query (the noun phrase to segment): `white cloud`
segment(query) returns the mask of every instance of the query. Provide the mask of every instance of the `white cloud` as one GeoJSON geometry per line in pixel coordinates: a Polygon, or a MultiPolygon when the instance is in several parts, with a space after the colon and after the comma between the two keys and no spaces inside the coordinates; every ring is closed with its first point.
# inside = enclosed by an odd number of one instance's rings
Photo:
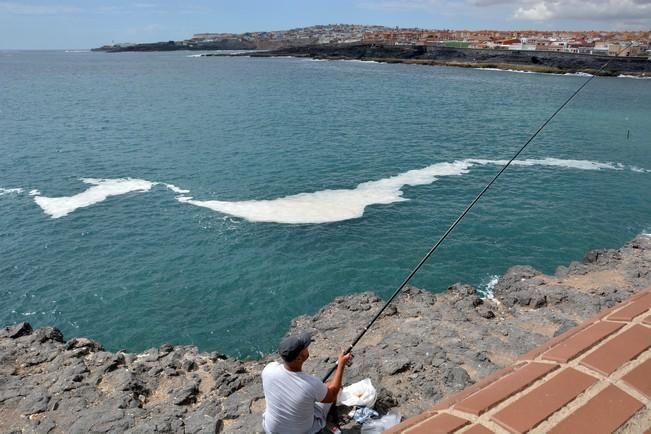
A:
{"type": "Polygon", "coordinates": [[[526,2],[515,10],[514,17],[527,20],[571,19],[572,20],[607,21],[633,20],[637,22],[644,22],[651,23],[651,0],[552,0],[539,0],[526,2]]]}
{"type": "Polygon", "coordinates": [[[525,7],[520,7],[516,10],[514,14],[515,18],[527,20],[540,21],[548,19],[552,17],[553,15],[552,11],[550,11],[545,1],[525,7]]]}
{"type": "Polygon", "coordinates": [[[360,5],[367,8],[400,11],[414,11],[421,10],[439,13],[454,7],[458,12],[462,6],[465,16],[482,16],[489,10],[506,14],[517,20],[542,22],[567,21],[587,21],[610,24],[619,23],[631,23],[639,27],[651,27],[651,0],[364,0],[360,5]]]}

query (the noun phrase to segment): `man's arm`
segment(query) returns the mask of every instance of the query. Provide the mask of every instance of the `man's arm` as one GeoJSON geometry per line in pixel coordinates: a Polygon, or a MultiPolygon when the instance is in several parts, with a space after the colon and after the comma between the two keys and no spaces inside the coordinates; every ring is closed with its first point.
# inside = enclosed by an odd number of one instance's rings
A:
{"type": "Polygon", "coordinates": [[[326,383],[327,391],[325,398],[320,402],[327,403],[335,403],[338,393],[342,386],[343,374],[345,367],[347,363],[352,357],[351,353],[346,354],[342,352],[338,357],[337,367],[332,380],[326,383]]]}

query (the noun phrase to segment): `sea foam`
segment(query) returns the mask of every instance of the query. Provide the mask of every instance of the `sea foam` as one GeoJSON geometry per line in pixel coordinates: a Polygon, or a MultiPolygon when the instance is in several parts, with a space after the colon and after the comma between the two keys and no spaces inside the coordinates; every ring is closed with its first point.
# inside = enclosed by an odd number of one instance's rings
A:
{"type": "Polygon", "coordinates": [[[535,74],[539,73],[535,71],[517,70],[511,69],[506,69],[490,67],[479,67],[475,68],[472,68],[478,70],[491,71],[508,72],[526,74],[535,74]]]}
{"type": "MultiPolygon", "coordinates": [[[[584,170],[622,170],[626,167],[618,163],[601,162],[586,160],[558,159],[559,158],[545,158],[543,159],[536,159],[514,160],[511,164],[514,166],[538,166],[557,167],[584,170]]],[[[489,164],[502,166],[506,164],[509,160],[495,160],[473,159],[469,159],[465,161],[476,164],[485,165],[489,164]]]]}
{"type": "MultiPolygon", "coordinates": [[[[459,176],[467,173],[474,165],[505,165],[507,160],[464,159],[448,163],[437,163],[421,169],[411,170],[395,176],[375,181],[364,182],[351,189],[324,190],[315,192],[303,193],[267,200],[228,201],[210,200],[198,200],[186,195],[177,197],[179,202],[207,208],[218,212],[245,219],[252,222],[267,222],[289,224],[314,224],[334,222],[358,218],[362,217],[367,206],[381,204],[388,204],[408,200],[403,197],[402,187],[431,184],[440,177],[449,176],[459,176]]],[[[585,170],[623,170],[623,165],[583,160],[567,160],[552,158],[517,160],[511,163],[516,166],[541,166],[558,167],[585,170]]]]}
{"type": "Polygon", "coordinates": [[[2,196],[6,194],[19,194],[23,192],[23,189],[21,188],[10,188],[4,189],[6,188],[0,188],[0,196],[2,196]]]}
{"type": "MultiPolygon", "coordinates": [[[[406,186],[414,186],[431,184],[441,177],[465,175],[472,167],[489,165],[502,166],[509,160],[465,159],[451,162],[436,163],[420,169],[410,170],[394,176],[372,181],[363,182],[351,189],[329,189],[313,192],[307,192],[266,200],[223,201],[217,200],[200,200],[189,196],[190,191],[172,184],[130,178],[110,179],[83,178],[83,182],[92,186],[85,191],[72,196],[56,197],[43,197],[38,190],[32,190],[30,194],[45,213],[53,218],[63,217],[80,208],[87,207],[103,201],[109,197],[135,192],[148,192],[156,185],[161,185],[178,195],[176,199],[181,203],[207,208],[230,216],[244,219],[253,222],[265,222],[287,224],[320,224],[347,220],[363,217],[366,207],[373,205],[394,203],[409,200],[404,198],[402,189],[406,186]]],[[[622,170],[627,169],[635,172],[646,173],[650,170],[632,166],[627,167],[617,163],[553,158],[514,160],[512,166],[539,166],[556,167],[583,170],[622,170]]],[[[0,194],[21,193],[22,189],[0,189],[0,194]]]]}
{"type": "Polygon", "coordinates": [[[647,79],[651,79],[651,76],[639,76],[633,75],[621,74],[617,76],[617,78],[621,78],[640,79],[645,80],[647,79]]]}
{"type": "Polygon", "coordinates": [[[181,202],[203,207],[216,211],[245,219],[252,222],[267,222],[291,224],[324,223],[353,219],[363,216],[365,208],[370,205],[392,203],[407,200],[403,198],[401,189],[405,186],[412,186],[430,184],[441,176],[457,176],[466,173],[471,164],[463,161],[459,161],[452,163],[438,163],[421,169],[411,170],[395,176],[375,181],[363,182],[353,189],[324,190],[310,193],[302,193],[270,200],[255,200],[230,202],[213,200],[202,201],[186,196],[176,198],[181,202]]]}
{"type": "Polygon", "coordinates": [[[593,74],[582,72],[575,72],[571,73],[566,73],[562,75],[569,76],[588,77],[592,77],[593,75],[593,74]]]}
{"type": "Polygon", "coordinates": [[[41,207],[44,212],[55,219],[65,216],[79,208],[87,207],[96,204],[105,200],[109,197],[126,194],[132,192],[146,192],[151,189],[154,183],[145,180],[128,178],[112,179],[105,179],[83,178],[80,181],[92,186],[83,192],[72,196],[54,197],[47,197],[38,195],[34,197],[34,201],[41,207]]]}
{"type": "Polygon", "coordinates": [[[186,194],[190,192],[190,190],[183,189],[173,184],[163,183],[161,184],[164,185],[164,186],[175,193],[180,194],[186,194]]]}

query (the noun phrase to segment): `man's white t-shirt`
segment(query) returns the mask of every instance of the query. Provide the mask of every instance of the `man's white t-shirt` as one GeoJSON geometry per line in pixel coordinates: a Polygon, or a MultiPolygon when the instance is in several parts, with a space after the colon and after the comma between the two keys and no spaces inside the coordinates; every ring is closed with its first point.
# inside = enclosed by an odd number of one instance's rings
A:
{"type": "Polygon", "coordinates": [[[320,402],[326,397],[327,387],[322,381],[315,377],[301,372],[293,372],[288,370],[280,363],[272,362],[265,367],[262,373],[263,388],[266,401],[266,408],[264,416],[264,429],[270,433],[295,434],[311,433],[315,415],[315,402],[320,402]]]}

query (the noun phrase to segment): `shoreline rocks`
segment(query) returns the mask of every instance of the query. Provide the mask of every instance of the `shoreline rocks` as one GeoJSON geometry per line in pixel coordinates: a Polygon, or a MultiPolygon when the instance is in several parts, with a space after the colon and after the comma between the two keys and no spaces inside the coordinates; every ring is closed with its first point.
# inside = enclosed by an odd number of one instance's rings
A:
{"type": "Polygon", "coordinates": [[[360,60],[390,63],[403,63],[478,68],[493,68],[507,70],[521,70],[533,72],[564,74],[585,73],[606,76],[628,75],[639,76],[651,76],[651,64],[646,57],[615,57],[570,53],[543,51],[529,51],[459,48],[432,46],[402,46],[383,44],[358,44],[318,45],[292,47],[270,51],[245,54],[252,57],[289,56],[336,60],[360,60]],[[608,67],[603,70],[600,69],[608,61],[608,67]]]}
{"type": "MultiPolygon", "coordinates": [[[[411,287],[405,289],[354,349],[355,361],[346,371],[345,384],[369,377],[379,392],[376,408],[384,412],[394,407],[407,417],[417,414],[438,400],[473,383],[512,362],[519,355],[625,299],[638,290],[651,286],[651,235],[640,235],[620,249],[590,251],[582,261],[559,267],[554,275],[546,275],[528,266],[514,266],[501,277],[488,297],[481,298],[474,287],[457,283],[439,294],[411,287]]],[[[259,432],[264,402],[259,372],[276,356],[271,354],[259,360],[238,360],[219,353],[200,353],[196,347],[164,345],[139,354],[106,352],[98,342],[82,337],[65,340],[61,332],[51,326],[34,330],[27,322],[0,329],[0,432],[68,433],[107,432],[144,433],[158,432],[179,433],[259,432]]],[[[321,377],[333,364],[341,347],[353,339],[385,302],[369,292],[337,298],[314,315],[294,318],[288,332],[306,329],[315,333],[305,371],[321,377]]],[[[345,432],[360,432],[346,417],[347,409],[340,408],[345,432]]]]}

